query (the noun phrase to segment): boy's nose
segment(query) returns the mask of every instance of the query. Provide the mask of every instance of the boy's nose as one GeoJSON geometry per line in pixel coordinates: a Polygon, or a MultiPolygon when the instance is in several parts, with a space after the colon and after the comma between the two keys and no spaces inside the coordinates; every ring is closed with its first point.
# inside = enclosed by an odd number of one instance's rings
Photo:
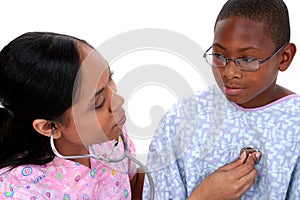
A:
{"type": "Polygon", "coordinates": [[[241,72],[238,68],[237,63],[233,60],[229,60],[226,65],[223,72],[223,76],[226,76],[228,79],[239,78],[241,77],[241,72]]]}

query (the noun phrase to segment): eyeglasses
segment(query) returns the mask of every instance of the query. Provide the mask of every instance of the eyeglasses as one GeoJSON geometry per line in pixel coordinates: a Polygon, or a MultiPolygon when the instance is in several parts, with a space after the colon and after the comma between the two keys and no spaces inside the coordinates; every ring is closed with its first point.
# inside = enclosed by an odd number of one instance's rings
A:
{"type": "Polygon", "coordinates": [[[208,64],[214,67],[219,68],[225,68],[228,62],[231,60],[235,63],[235,65],[239,70],[244,71],[255,71],[259,69],[260,68],[260,64],[264,63],[268,61],[274,56],[282,50],[286,45],[286,44],[277,49],[272,55],[271,55],[267,58],[263,60],[260,60],[256,58],[249,57],[245,57],[233,59],[234,58],[228,58],[220,54],[214,53],[208,53],[212,48],[212,46],[205,52],[203,56],[206,60],[208,64]]]}

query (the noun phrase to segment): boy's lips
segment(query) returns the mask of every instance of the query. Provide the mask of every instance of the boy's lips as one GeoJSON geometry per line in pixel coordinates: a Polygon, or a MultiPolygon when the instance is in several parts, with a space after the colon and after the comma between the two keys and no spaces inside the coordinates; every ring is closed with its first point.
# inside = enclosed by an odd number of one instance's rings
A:
{"type": "Polygon", "coordinates": [[[244,88],[240,86],[234,86],[224,85],[223,88],[224,88],[225,94],[232,95],[238,95],[243,92],[244,88]]]}

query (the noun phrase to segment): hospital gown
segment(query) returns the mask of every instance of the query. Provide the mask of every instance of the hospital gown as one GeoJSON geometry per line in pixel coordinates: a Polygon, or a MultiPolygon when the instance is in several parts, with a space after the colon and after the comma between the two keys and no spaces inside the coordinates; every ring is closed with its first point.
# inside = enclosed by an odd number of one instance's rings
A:
{"type": "MultiPolygon", "coordinates": [[[[75,162],[57,157],[55,157],[53,161],[44,165],[23,165],[4,173],[8,169],[6,168],[0,169],[0,199],[35,200],[57,199],[66,200],[74,200],[78,199],[87,200],[110,200],[131,199],[130,179],[135,175],[135,165],[126,158],[121,162],[114,164],[109,164],[103,161],[99,161],[94,159],[90,159],[91,165],[91,169],[85,166],[75,162]]],[[[116,142],[112,141],[93,146],[93,152],[98,154],[104,155],[105,150],[109,150],[109,156],[113,156],[111,150],[117,151],[118,150],[123,151],[123,146],[121,138],[116,148],[114,143],[116,142]]],[[[128,137],[127,139],[129,148],[132,153],[134,152],[134,147],[132,142],[128,137]]]]}
{"type": "MultiPolygon", "coordinates": [[[[248,146],[254,146],[262,152],[261,162],[255,166],[258,171],[258,176],[255,183],[244,195],[241,199],[258,200],[267,200],[300,199],[300,96],[295,94],[287,96],[272,103],[258,108],[246,109],[228,101],[217,87],[212,87],[180,102],[166,113],[159,126],[150,145],[147,166],[154,180],[156,200],[179,199],[186,199],[201,182],[207,176],[220,167],[238,158],[242,148],[248,146]]],[[[149,182],[145,179],[143,199],[149,199],[149,182]]]]}

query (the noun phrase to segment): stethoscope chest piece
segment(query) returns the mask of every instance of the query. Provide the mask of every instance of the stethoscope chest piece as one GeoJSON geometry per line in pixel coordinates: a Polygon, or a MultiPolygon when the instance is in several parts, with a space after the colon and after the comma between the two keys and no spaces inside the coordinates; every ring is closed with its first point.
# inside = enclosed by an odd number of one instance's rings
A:
{"type": "Polygon", "coordinates": [[[260,162],[262,154],[260,150],[252,146],[247,146],[249,147],[245,147],[241,149],[240,154],[241,155],[245,150],[247,157],[251,156],[251,154],[255,152],[259,152],[261,155],[259,158],[257,158],[254,164],[256,165],[260,163],[258,162],[260,162]]]}

